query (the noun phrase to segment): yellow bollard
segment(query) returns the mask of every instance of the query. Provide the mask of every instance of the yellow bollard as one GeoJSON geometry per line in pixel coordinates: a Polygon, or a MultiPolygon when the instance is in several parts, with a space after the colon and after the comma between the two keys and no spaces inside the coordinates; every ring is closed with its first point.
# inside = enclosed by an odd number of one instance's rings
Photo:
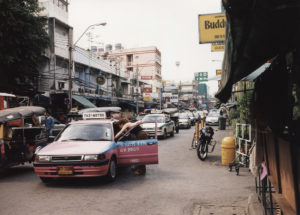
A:
{"type": "Polygon", "coordinates": [[[221,147],[222,149],[222,165],[227,165],[235,160],[235,140],[231,137],[226,137],[224,138],[223,138],[221,147]]]}
{"type": "Polygon", "coordinates": [[[201,128],[204,128],[204,122],[205,122],[202,118],[201,120],[201,128]]]}
{"type": "Polygon", "coordinates": [[[195,140],[199,140],[199,124],[197,121],[195,124],[195,140]]]}

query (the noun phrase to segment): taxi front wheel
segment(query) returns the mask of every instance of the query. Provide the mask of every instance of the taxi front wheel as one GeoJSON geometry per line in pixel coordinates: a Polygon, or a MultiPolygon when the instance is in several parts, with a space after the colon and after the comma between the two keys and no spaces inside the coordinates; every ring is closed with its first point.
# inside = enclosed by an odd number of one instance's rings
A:
{"type": "Polygon", "coordinates": [[[117,165],[116,160],[113,156],[113,158],[111,158],[109,165],[108,173],[106,177],[107,180],[111,182],[115,180],[117,176],[117,165]]]}

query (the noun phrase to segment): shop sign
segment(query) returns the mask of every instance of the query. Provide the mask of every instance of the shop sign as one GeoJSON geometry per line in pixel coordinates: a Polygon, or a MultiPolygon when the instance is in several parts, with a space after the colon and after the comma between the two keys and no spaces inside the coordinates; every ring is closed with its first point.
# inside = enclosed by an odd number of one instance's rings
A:
{"type": "Polygon", "coordinates": [[[144,101],[152,101],[152,97],[144,97],[144,101]]]}
{"type": "Polygon", "coordinates": [[[178,103],[178,95],[172,95],[170,98],[170,102],[173,103],[178,103]]]}
{"type": "Polygon", "coordinates": [[[141,80],[152,80],[152,76],[141,76],[141,80]]]}
{"type": "Polygon", "coordinates": [[[221,42],[225,41],[226,23],[226,17],[224,13],[220,13],[216,14],[210,14],[200,15],[198,16],[199,30],[199,43],[201,44],[206,43],[210,43],[221,42]]]}
{"type": "Polygon", "coordinates": [[[217,52],[224,51],[225,50],[225,46],[224,43],[212,43],[211,46],[211,52],[217,52]]]}
{"type": "Polygon", "coordinates": [[[162,96],[165,97],[171,97],[172,95],[172,93],[163,93],[162,96]]]}
{"type": "Polygon", "coordinates": [[[147,93],[151,93],[152,92],[152,88],[144,88],[143,92],[147,93]]]}
{"type": "Polygon", "coordinates": [[[100,85],[101,85],[105,84],[105,80],[106,81],[104,77],[105,76],[99,76],[96,78],[96,82],[100,85]]]}
{"type": "Polygon", "coordinates": [[[143,93],[143,97],[144,101],[152,101],[152,93],[143,93]]]}

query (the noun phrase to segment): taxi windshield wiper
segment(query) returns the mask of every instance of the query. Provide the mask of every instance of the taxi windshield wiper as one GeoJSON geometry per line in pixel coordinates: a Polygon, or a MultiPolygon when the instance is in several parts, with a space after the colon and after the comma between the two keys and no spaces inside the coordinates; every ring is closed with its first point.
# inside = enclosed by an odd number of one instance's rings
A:
{"type": "Polygon", "coordinates": [[[73,140],[78,141],[90,141],[88,139],[78,138],[74,138],[70,139],[65,139],[60,141],[75,141],[73,140]]]}

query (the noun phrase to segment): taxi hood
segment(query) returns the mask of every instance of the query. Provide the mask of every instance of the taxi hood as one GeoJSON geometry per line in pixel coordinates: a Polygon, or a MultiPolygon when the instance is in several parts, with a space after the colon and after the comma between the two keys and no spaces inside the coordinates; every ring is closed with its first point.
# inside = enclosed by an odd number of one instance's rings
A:
{"type": "Polygon", "coordinates": [[[38,155],[52,155],[50,156],[57,155],[78,155],[91,154],[91,155],[105,152],[110,149],[112,145],[112,141],[67,141],[59,142],[61,141],[58,141],[51,143],[43,148],[38,152],[38,155]]]}

